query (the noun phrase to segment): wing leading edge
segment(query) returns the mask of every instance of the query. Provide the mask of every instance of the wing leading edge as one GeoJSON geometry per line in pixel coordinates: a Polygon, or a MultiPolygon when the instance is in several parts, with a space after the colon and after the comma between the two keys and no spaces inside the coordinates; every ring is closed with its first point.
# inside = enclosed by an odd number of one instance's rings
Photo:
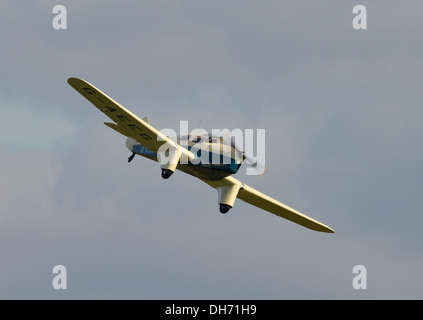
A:
{"type": "Polygon", "coordinates": [[[231,176],[230,176],[218,181],[210,181],[202,180],[206,183],[215,188],[222,186],[233,185],[237,185],[241,184],[241,187],[238,192],[237,198],[252,205],[286,219],[310,229],[321,232],[334,233],[334,230],[314,219],[276,200],[249,186],[242,183],[231,176]]]}

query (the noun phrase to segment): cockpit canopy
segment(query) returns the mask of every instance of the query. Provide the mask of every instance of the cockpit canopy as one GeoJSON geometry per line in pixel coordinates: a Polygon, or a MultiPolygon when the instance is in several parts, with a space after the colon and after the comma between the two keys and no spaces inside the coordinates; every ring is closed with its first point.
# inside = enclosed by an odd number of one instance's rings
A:
{"type": "MultiPolygon", "coordinates": [[[[178,141],[181,146],[186,148],[192,151],[194,147],[201,151],[195,151],[198,152],[197,156],[200,156],[201,152],[205,151],[209,152],[211,157],[214,157],[210,154],[218,152],[222,156],[227,159],[232,159],[237,164],[241,164],[244,159],[244,155],[243,151],[239,150],[225,139],[223,137],[214,135],[207,133],[195,133],[190,135],[180,136],[178,141]],[[217,144],[217,150],[215,148],[217,144]]],[[[230,164],[232,160],[228,160],[230,164]]],[[[210,162],[214,160],[210,160],[210,162]]]]}
{"type": "Polygon", "coordinates": [[[194,143],[200,143],[198,142],[209,143],[222,143],[224,138],[210,134],[198,133],[200,134],[196,134],[181,136],[180,139],[182,141],[186,141],[194,143]]]}

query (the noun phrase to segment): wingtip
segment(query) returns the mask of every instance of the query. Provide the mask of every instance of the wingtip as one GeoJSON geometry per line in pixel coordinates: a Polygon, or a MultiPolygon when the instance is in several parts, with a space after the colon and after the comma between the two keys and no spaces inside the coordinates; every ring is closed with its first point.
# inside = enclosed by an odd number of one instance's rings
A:
{"type": "Polygon", "coordinates": [[[80,78],[74,77],[69,77],[67,80],[68,84],[72,85],[72,83],[82,82],[86,82],[86,81],[80,78]]]}
{"type": "Polygon", "coordinates": [[[319,225],[318,226],[310,227],[309,225],[309,228],[319,232],[328,233],[335,233],[335,231],[331,228],[323,224],[319,223],[319,225]]]}
{"type": "Polygon", "coordinates": [[[72,86],[72,83],[76,81],[78,79],[74,77],[71,77],[67,79],[67,83],[72,86]]]}
{"type": "Polygon", "coordinates": [[[335,231],[329,227],[327,227],[327,225],[325,230],[323,230],[323,232],[330,233],[335,233],[335,231]]]}

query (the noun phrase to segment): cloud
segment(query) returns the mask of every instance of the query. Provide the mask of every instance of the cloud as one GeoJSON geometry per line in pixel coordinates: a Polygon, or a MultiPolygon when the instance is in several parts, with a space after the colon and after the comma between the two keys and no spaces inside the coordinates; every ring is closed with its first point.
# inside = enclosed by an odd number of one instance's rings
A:
{"type": "Polygon", "coordinates": [[[1,13],[0,31],[6,49],[0,82],[1,108],[5,120],[0,131],[0,236],[1,244],[0,297],[7,298],[274,299],[371,299],[418,299],[422,295],[419,273],[423,265],[420,247],[421,204],[420,96],[421,45],[414,39],[421,22],[416,13],[417,2],[368,4],[368,30],[359,33],[351,28],[353,2],[343,4],[269,1],[265,6],[251,1],[207,3],[165,2],[88,3],[62,2],[68,9],[68,30],[59,31],[52,29],[52,4],[46,1],[25,6],[9,3],[1,13]],[[336,229],[334,235],[315,233],[239,201],[226,216],[218,212],[216,190],[178,171],[169,181],[161,179],[158,164],[138,157],[128,165],[124,138],[101,124],[108,119],[65,83],[70,75],[85,78],[139,116],[149,115],[155,127],[178,129],[179,120],[190,120],[190,127],[219,128],[266,128],[266,174],[262,177],[246,176],[242,170],[237,176],[246,183],[336,229]],[[52,288],[52,267],[59,263],[68,267],[68,290],[60,293],[52,288]],[[356,291],[352,286],[354,265],[365,264],[368,272],[368,290],[356,291]]]}
{"type": "Polygon", "coordinates": [[[35,109],[30,105],[19,102],[13,103],[4,102],[0,107],[0,112],[9,120],[4,122],[0,129],[0,143],[9,149],[25,151],[30,150],[42,150],[51,149],[54,144],[67,145],[71,143],[75,132],[74,125],[64,115],[57,111],[53,111],[45,112],[43,109],[39,110],[35,109]]]}

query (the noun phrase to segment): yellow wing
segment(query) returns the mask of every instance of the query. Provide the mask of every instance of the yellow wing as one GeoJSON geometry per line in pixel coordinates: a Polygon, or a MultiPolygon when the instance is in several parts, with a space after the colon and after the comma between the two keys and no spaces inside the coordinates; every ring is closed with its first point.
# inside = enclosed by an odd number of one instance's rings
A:
{"type": "Polygon", "coordinates": [[[218,181],[210,181],[202,180],[214,188],[231,185],[241,185],[237,194],[237,198],[257,207],[274,214],[298,224],[310,229],[317,231],[329,233],[334,233],[334,230],[329,227],[286,205],[270,197],[251,187],[242,183],[231,176],[230,176],[218,181]]]}
{"type": "Polygon", "coordinates": [[[77,91],[108,117],[116,123],[104,123],[109,127],[128,137],[132,137],[133,138],[151,151],[157,153],[159,149],[163,144],[167,143],[178,148],[188,159],[194,158],[194,155],[186,149],[178,146],[175,142],[153,127],[145,121],[141,119],[125,108],[91,84],[84,80],[76,78],[69,78],[68,83],[77,91]]]}

